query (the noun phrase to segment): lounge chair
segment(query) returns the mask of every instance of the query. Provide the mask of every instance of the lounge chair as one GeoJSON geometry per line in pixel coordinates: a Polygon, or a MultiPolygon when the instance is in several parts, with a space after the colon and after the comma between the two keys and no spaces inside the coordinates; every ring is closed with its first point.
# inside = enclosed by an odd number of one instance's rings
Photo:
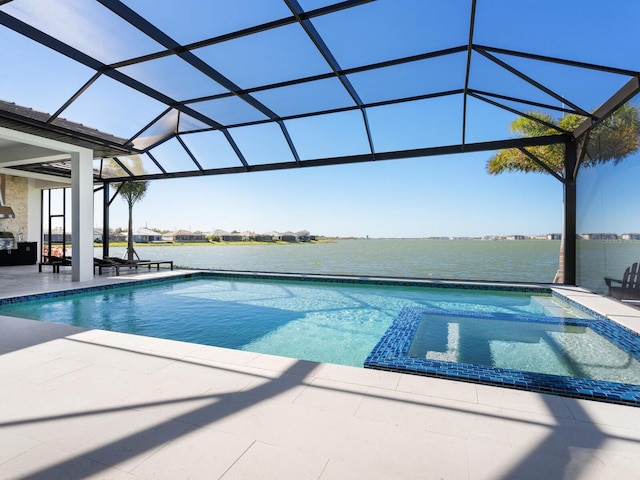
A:
{"type": "Polygon", "coordinates": [[[38,264],[39,272],[42,272],[42,266],[51,266],[53,270],[53,273],[60,273],[60,266],[72,266],[71,257],[66,256],[62,257],[47,255],[43,255],[41,260],[38,264]]]}
{"type": "Polygon", "coordinates": [[[105,260],[112,262],[111,266],[115,268],[116,272],[116,276],[118,276],[120,272],[120,268],[135,268],[136,270],[140,267],[145,266],[150,270],[153,265],[159,271],[161,265],[169,265],[170,269],[173,270],[173,261],[141,260],[133,260],[131,261],[115,257],[107,257],[105,260]]]}
{"type": "Polygon", "coordinates": [[[620,300],[627,300],[640,299],[640,263],[634,263],[625,270],[622,281],[609,277],[605,277],[605,282],[609,289],[609,295],[620,300]]]}
{"type": "Polygon", "coordinates": [[[137,269],[141,261],[142,262],[148,262],[148,260],[129,260],[121,258],[115,257],[107,257],[103,260],[111,262],[111,266],[114,266],[116,270],[116,275],[119,275],[120,268],[133,268],[137,269]]]}
{"type": "Polygon", "coordinates": [[[149,260],[128,260],[123,258],[115,257],[106,257],[106,260],[122,265],[130,265],[132,266],[139,262],[146,262],[149,260]]]}
{"type": "Polygon", "coordinates": [[[108,258],[95,258],[94,256],[94,274],[97,267],[98,271],[98,275],[102,275],[102,273],[103,269],[108,268],[116,267],[119,264],[108,258]]]}

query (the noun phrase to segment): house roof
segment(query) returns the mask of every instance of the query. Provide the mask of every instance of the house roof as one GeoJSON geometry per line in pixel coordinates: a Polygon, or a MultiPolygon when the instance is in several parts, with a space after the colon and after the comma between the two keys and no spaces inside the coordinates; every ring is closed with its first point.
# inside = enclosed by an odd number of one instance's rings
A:
{"type": "Polygon", "coordinates": [[[46,136],[62,136],[92,147],[100,158],[138,153],[145,170],[135,174],[125,169],[114,177],[97,167],[97,178],[107,181],[224,174],[426,156],[547,143],[567,143],[587,133],[590,128],[640,91],[640,58],[636,52],[636,20],[640,15],[640,1],[591,2],[577,11],[575,2],[551,0],[520,2],[389,0],[291,0],[253,1],[248,9],[245,3],[233,1],[169,3],[160,7],[154,2],[123,2],[107,0],[44,4],[35,0],[13,0],[0,5],[0,40],[4,46],[0,125],[46,136]],[[513,139],[508,124],[532,109],[558,115],[577,113],[585,122],[574,131],[540,138],[513,139]],[[33,94],[23,100],[17,85],[21,78],[29,78],[33,94]],[[261,149],[253,148],[250,138],[260,137],[261,149]],[[45,73],[62,71],[64,82],[45,73]],[[309,127],[318,134],[311,136],[303,134],[309,127]],[[13,55],[14,48],[29,55],[13,55]]]}
{"type": "Polygon", "coordinates": [[[107,157],[127,154],[130,150],[127,139],[114,136],[86,126],[80,123],[73,122],[60,117],[56,119],[55,124],[48,124],[52,115],[0,99],[0,127],[4,127],[54,140],[68,143],[93,150],[96,157],[107,157]]]}
{"type": "Polygon", "coordinates": [[[173,232],[164,235],[173,236],[202,236],[205,234],[198,234],[190,231],[184,230],[180,230],[173,232]]]}
{"type": "Polygon", "coordinates": [[[162,234],[156,231],[144,228],[139,228],[134,231],[134,235],[151,236],[161,236],[162,234]]]}

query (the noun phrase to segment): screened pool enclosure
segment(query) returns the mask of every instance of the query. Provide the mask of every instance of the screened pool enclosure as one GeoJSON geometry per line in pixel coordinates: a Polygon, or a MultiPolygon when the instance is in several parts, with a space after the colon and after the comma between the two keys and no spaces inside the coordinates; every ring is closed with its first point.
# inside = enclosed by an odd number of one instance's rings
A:
{"type": "Polygon", "coordinates": [[[524,2],[388,0],[227,0],[167,2],[100,0],[66,0],[62,1],[0,0],[0,31],[2,70],[0,77],[0,173],[50,182],[71,177],[86,159],[74,162],[68,155],[11,135],[15,132],[72,145],[92,151],[92,179],[104,192],[104,232],[109,230],[108,204],[116,190],[111,186],[125,181],[220,175],[439,156],[510,149],[559,181],[564,197],[564,283],[588,284],[604,275],[620,276],[619,266],[640,260],[640,223],[628,185],[640,177],[637,130],[625,129],[612,114],[625,105],[637,109],[640,89],[640,58],[637,54],[639,3],[620,0],[577,6],[575,2],[551,0],[524,2]],[[606,242],[584,244],[586,233],[618,230],[628,244],[621,258],[612,259],[606,242]],[[612,142],[633,136],[623,159],[608,155],[605,142],[591,141],[598,130],[618,131],[612,142]],[[510,133],[509,126],[517,118],[536,126],[518,134],[510,133]],[[549,150],[560,152],[561,166],[544,155],[549,150]],[[570,117],[572,122],[550,121],[570,117]],[[598,265],[584,267],[586,259],[598,265]]]}

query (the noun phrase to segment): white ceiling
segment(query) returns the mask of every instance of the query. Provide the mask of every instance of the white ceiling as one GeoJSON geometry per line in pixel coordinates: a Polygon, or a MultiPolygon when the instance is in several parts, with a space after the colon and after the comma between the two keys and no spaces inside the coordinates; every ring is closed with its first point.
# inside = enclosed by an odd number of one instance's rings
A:
{"type": "Polygon", "coordinates": [[[12,168],[22,165],[48,163],[65,161],[70,159],[70,151],[69,146],[64,146],[58,142],[4,129],[0,129],[0,173],[4,174],[51,181],[62,184],[68,184],[68,180],[59,177],[42,174],[36,174],[12,168]]]}

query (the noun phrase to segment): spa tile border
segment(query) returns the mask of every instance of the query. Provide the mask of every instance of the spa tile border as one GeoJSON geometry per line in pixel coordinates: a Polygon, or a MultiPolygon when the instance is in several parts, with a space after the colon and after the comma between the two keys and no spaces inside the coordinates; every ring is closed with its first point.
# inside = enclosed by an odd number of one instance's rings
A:
{"type": "Polygon", "coordinates": [[[428,308],[408,307],[403,309],[366,359],[364,366],[366,368],[436,377],[543,393],[549,393],[562,396],[635,406],[640,406],[640,386],[621,383],[528,372],[463,363],[446,362],[408,356],[409,349],[421,318],[426,314],[448,315],[475,318],[487,318],[511,321],[522,321],[582,326],[588,326],[640,361],[640,336],[607,319],[573,319],[528,315],[516,315],[482,312],[474,313],[428,308]]]}

